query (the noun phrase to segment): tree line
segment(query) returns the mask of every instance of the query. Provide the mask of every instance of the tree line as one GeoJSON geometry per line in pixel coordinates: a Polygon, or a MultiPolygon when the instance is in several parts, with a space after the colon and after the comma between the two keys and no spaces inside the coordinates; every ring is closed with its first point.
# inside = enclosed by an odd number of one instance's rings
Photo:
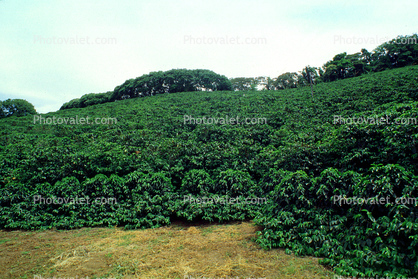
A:
{"type": "MultiPolygon", "coordinates": [[[[103,93],[89,93],[63,104],[60,109],[81,108],[93,105],[131,98],[150,96],[167,93],[199,91],[246,91],[269,90],[278,90],[301,87],[324,82],[329,82],[358,76],[368,73],[418,64],[418,35],[414,34],[410,36],[399,36],[379,46],[371,52],[364,48],[359,52],[352,54],[345,52],[336,55],[321,67],[306,66],[301,72],[286,72],[275,78],[265,77],[246,77],[228,78],[209,70],[201,69],[190,70],[186,69],[174,69],[167,71],[152,72],[133,79],[126,80],[123,84],[116,86],[114,90],[103,93]]],[[[16,115],[23,115],[36,113],[32,104],[23,104],[21,100],[9,100],[1,102],[0,118],[16,115]]]]}
{"type": "Polygon", "coordinates": [[[182,92],[201,91],[228,91],[232,90],[232,85],[230,80],[226,77],[209,70],[201,69],[190,70],[188,69],[173,69],[165,72],[162,71],[152,72],[133,79],[126,80],[124,83],[118,86],[111,92],[96,94],[92,93],[84,95],[81,98],[72,100],[64,104],[60,109],[79,108],[97,104],[138,97],[151,96],[158,94],[182,92]]]}
{"type": "Polygon", "coordinates": [[[352,54],[345,52],[335,55],[332,60],[328,61],[321,67],[316,67],[306,66],[301,72],[287,72],[275,78],[265,77],[240,77],[231,79],[233,90],[238,91],[274,90],[279,90],[291,88],[295,88],[309,85],[311,78],[313,83],[328,82],[359,76],[366,73],[375,72],[418,64],[418,36],[415,34],[411,36],[400,36],[384,43],[371,52],[364,48],[359,52],[352,54]]]}
{"type": "Polygon", "coordinates": [[[352,54],[345,52],[336,55],[321,67],[306,66],[301,72],[286,72],[275,78],[265,77],[239,77],[229,79],[212,71],[200,69],[193,70],[183,69],[174,69],[167,71],[152,72],[133,79],[127,80],[112,91],[97,94],[93,93],[84,95],[80,98],[72,100],[62,105],[61,109],[78,108],[86,107],[91,105],[138,97],[151,96],[158,94],[182,92],[201,91],[246,91],[269,90],[278,90],[301,87],[324,82],[329,82],[359,76],[363,74],[418,64],[418,36],[415,34],[411,36],[400,36],[384,43],[371,52],[364,48],[359,52],[352,54]]]}
{"type": "Polygon", "coordinates": [[[2,118],[9,117],[13,115],[16,116],[25,116],[31,114],[36,114],[36,111],[33,105],[29,102],[25,100],[21,99],[8,99],[4,101],[0,101],[0,119],[2,118]]]}

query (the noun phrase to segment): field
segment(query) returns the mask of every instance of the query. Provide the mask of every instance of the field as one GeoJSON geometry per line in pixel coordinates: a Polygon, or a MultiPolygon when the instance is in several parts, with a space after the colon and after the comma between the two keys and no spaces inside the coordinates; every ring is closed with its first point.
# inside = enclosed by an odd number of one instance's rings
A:
{"type": "Polygon", "coordinates": [[[244,91],[190,92],[141,97],[34,116],[0,118],[0,213],[2,274],[31,277],[35,273],[63,275],[80,268],[80,273],[93,275],[94,261],[104,269],[102,275],[174,278],[188,274],[214,276],[253,276],[273,278],[313,278],[330,275],[317,261],[341,276],[363,276],[413,277],[417,275],[418,218],[418,126],[416,122],[418,110],[418,65],[315,85],[313,100],[309,87],[271,91],[244,91]],[[265,198],[262,203],[219,202],[200,202],[231,199],[238,200],[265,198]],[[239,117],[243,121],[250,119],[251,124],[223,123],[218,121],[239,117]],[[151,260],[151,251],[159,247],[161,259],[151,260]],[[98,123],[80,124],[80,118],[99,119],[98,123]],[[102,202],[92,203],[74,202],[78,198],[102,202]],[[220,122],[216,124],[203,124],[203,118],[220,122]],[[188,225],[196,222],[211,222],[211,225],[188,225]],[[212,259],[199,254],[207,249],[212,259]],[[353,119],[361,119],[363,123],[353,123],[353,119]],[[383,198],[386,202],[369,202],[383,198]],[[43,237],[51,239],[39,244],[43,237]],[[389,123],[378,123],[383,118],[389,123]]]}
{"type": "Polygon", "coordinates": [[[35,275],[50,277],[94,277],[119,278],[183,278],[188,275],[197,278],[203,276],[216,278],[230,276],[244,278],[330,278],[334,273],[318,264],[318,258],[308,257],[299,258],[292,255],[286,255],[283,250],[264,250],[254,243],[255,231],[260,230],[250,222],[237,222],[223,225],[197,224],[188,224],[177,222],[168,227],[153,229],[127,231],[120,228],[86,228],[68,231],[58,231],[52,230],[35,232],[7,231],[0,232],[0,270],[1,278],[31,278],[35,275]]]}

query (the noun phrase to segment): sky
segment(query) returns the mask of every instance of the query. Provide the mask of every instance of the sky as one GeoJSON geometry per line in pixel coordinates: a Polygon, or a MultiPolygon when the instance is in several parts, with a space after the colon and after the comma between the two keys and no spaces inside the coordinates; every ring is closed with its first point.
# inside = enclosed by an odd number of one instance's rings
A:
{"type": "Polygon", "coordinates": [[[314,0],[250,0],[176,0],[122,0],[118,1],[102,0],[0,0],[0,100],[13,99],[25,99],[34,105],[39,114],[58,110],[62,104],[85,94],[111,91],[126,80],[151,72],[182,68],[191,69],[208,69],[229,78],[266,76],[276,77],[285,72],[299,72],[307,65],[319,67],[341,52],[355,53],[364,48],[371,51],[384,42],[401,35],[410,35],[417,33],[418,21],[418,1],[412,0],[314,0]]]}

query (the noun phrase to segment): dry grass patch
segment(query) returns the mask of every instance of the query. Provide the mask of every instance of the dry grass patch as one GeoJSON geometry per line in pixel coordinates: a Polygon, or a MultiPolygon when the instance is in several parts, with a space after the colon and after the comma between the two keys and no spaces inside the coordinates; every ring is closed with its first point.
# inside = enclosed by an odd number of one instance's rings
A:
{"type": "Polygon", "coordinates": [[[154,229],[127,231],[120,228],[87,228],[69,231],[46,231],[38,232],[0,231],[0,278],[34,278],[34,274],[46,277],[78,277],[149,278],[186,278],[185,274],[197,279],[202,276],[217,278],[221,277],[258,278],[331,278],[333,273],[317,263],[319,259],[311,257],[297,257],[285,254],[283,250],[264,251],[253,241],[256,231],[260,229],[249,222],[237,222],[229,224],[191,224],[176,223],[168,227],[154,229]]]}

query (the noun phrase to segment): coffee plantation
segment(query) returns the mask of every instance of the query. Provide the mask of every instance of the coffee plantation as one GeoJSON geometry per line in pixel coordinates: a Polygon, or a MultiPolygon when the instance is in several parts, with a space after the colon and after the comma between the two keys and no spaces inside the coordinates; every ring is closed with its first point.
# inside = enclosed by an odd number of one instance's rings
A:
{"type": "Polygon", "coordinates": [[[36,115],[14,116],[0,119],[0,228],[32,230],[45,229],[69,229],[100,226],[122,226],[128,229],[154,228],[170,224],[173,220],[223,222],[238,220],[252,220],[262,228],[255,241],[264,249],[283,248],[288,254],[321,256],[323,264],[330,266],[341,276],[374,277],[412,277],[418,275],[418,152],[418,124],[414,122],[418,117],[418,66],[409,66],[315,85],[313,100],[310,87],[292,88],[276,91],[196,91],[135,98],[66,109],[43,115],[44,118],[116,118],[117,122],[105,124],[51,125],[33,122],[36,115]],[[185,114],[195,118],[212,117],[266,118],[267,122],[253,125],[237,124],[201,124],[184,122],[185,114]],[[346,118],[368,118],[403,119],[402,124],[350,123],[334,123],[335,116],[346,118]],[[266,199],[261,203],[227,202],[192,202],[203,198],[214,201],[266,199]],[[382,198],[386,201],[381,203],[369,201],[382,198]],[[352,202],[355,197],[363,202],[352,202]]]}

